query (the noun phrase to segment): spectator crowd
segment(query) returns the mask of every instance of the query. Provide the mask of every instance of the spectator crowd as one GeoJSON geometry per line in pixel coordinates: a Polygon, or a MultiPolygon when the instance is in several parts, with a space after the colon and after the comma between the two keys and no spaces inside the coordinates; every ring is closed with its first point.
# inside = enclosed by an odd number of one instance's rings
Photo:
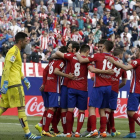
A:
{"type": "Polygon", "coordinates": [[[14,44],[14,37],[16,33],[21,31],[26,33],[28,36],[28,43],[25,49],[21,53],[23,62],[48,63],[48,58],[53,50],[58,48],[62,46],[67,46],[68,42],[73,41],[77,41],[81,45],[84,43],[90,45],[90,55],[99,52],[98,47],[99,49],[98,43],[101,39],[105,39],[110,40],[114,42],[114,48],[118,47],[124,50],[123,62],[126,64],[130,62],[133,59],[135,59],[135,52],[136,48],[140,45],[140,2],[135,0],[68,0],[68,4],[61,0],[0,0],[0,62],[3,62],[7,52],[14,44]]]}

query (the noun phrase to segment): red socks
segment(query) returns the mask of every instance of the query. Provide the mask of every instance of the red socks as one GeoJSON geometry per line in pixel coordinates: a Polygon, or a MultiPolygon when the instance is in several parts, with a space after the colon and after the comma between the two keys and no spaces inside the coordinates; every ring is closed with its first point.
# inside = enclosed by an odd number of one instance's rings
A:
{"type": "Polygon", "coordinates": [[[107,123],[109,120],[110,112],[109,111],[105,111],[106,119],[107,117],[107,123]]]}
{"type": "Polygon", "coordinates": [[[90,132],[91,132],[91,124],[88,116],[87,128],[87,131],[90,132]]]}
{"type": "Polygon", "coordinates": [[[44,129],[47,133],[49,131],[49,127],[51,122],[52,122],[54,111],[49,109],[48,108],[46,115],[46,123],[44,127],[44,129]]]}
{"type": "Polygon", "coordinates": [[[66,117],[67,112],[62,112],[61,115],[61,121],[63,129],[63,133],[66,134],[67,132],[66,117]]]}
{"type": "Polygon", "coordinates": [[[43,114],[42,118],[40,122],[41,125],[42,123],[42,129],[43,131],[46,121],[46,115],[47,111],[45,110],[43,114]]]}
{"type": "Polygon", "coordinates": [[[84,112],[79,112],[79,114],[77,120],[77,128],[76,132],[80,133],[80,131],[82,127],[84,122],[85,114],[84,112]]]}
{"type": "Polygon", "coordinates": [[[133,118],[129,116],[128,117],[129,125],[130,133],[134,133],[135,131],[135,122],[133,118]]]}
{"type": "Polygon", "coordinates": [[[140,125],[140,116],[136,113],[135,113],[132,118],[135,120],[138,125],[140,125]]]}
{"type": "Polygon", "coordinates": [[[112,132],[116,132],[115,125],[114,116],[114,112],[111,112],[109,118],[110,126],[112,130],[112,132]]]}
{"type": "Polygon", "coordinates": [[[52,120],[52,128],[54,129],[54,133],[58,133],[59,132],[57,128],[58,123],[57,112],[55,112],[52,120]]]}
{"type": "Polygon", "coordinates": [[[105,117],[101,117],[100,120],[100,132],[102,133],[106,130],[107,118],[105,117]]]}
{"type": "Polygon", "coordinates": [[[56,124],[58,125],[60,121],[61,117],[61,108],[57,108],[56,115],[57,120],[56,124]]]}
{"type": "Polygon", "coordinates": [[[96,116],[95,115],[91,115],[89,118],[89,121],[91,125],[91,131],[94,131],[96,128],[96,116]]]}
{"type": "Polygon", "coordinates": [[[66,119],[67,125],[67,133],[71,133],[73,124],[73,112],[67,111],[66,119]]]}
{"type": "Polygon", "coordinates": [[[112,132],[109,130],[111,130],[110,123],[111,122],[107,122],[107,132],[110,133],[112,132]]]}

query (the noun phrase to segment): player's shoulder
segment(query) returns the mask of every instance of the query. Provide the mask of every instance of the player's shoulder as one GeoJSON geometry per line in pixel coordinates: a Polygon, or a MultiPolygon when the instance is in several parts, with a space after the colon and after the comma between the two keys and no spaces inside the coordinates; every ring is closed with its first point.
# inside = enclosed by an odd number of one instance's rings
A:
{"type": "Polygon", "coordinates": [[[17,55],[19,51],[19,50],[16,46],[12,46],[14,47],[10,48],[10,51],[9,49],[8,54],[13,54],[14,56],[18,56],[17,55]]]}
{"type": "Polygon", "coordinates": [[[133,60],[131,64],[135,65],[139,64],[140,66],[140,59],[135,59],[137,60],[133,60]]]}

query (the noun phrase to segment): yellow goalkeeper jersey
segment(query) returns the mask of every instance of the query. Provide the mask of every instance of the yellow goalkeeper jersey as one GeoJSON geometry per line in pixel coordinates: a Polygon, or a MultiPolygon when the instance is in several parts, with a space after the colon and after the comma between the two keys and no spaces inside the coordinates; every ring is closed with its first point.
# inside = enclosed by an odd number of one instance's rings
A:
{"type": "Polygon", "coordinates": [[[8,87],[11,86],[21,84],[21,77],[23,76],[22,69],[22,63],[20,51],[18,47],[14,45],[8,52],[6,55],[4,65],[2,76],[1,83],[1,88],[2,86],[4,82],[4,81],[8,81],[8,87]]]}

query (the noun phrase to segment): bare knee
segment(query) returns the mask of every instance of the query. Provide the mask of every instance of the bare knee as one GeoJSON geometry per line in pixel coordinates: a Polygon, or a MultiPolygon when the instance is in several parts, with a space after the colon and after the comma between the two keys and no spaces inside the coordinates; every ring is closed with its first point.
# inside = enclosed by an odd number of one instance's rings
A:
{"type": "Polygon", "coordinates": [[[128,116],[133,117],[133,116],[135,113],[135,111],[128,111],[127,109],[127,112],[128,116]]]}

